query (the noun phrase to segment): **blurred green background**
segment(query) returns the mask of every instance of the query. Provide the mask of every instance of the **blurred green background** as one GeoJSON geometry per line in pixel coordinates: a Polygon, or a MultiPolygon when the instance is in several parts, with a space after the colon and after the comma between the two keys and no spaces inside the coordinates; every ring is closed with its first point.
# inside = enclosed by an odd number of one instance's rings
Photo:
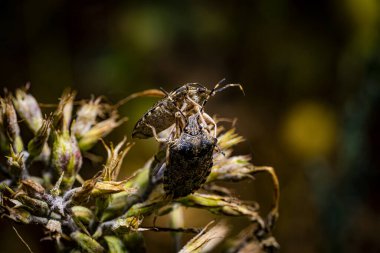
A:
{"type": "MultiPolygon", "coordinates": [[[[246,95],[242,96],[238,89],[230,89],[214,97],[207,106],[208,113],[238,119],[237,130],[248,140],[239,146],[235,153],[252,154],[254,164],[274,166],[280,178],[282,198],[279,222],[274,232],[282,248],[281,252],[380,252],[380,196],[378,187],[380,176],[379,142],[380,74],[380,4],[378,0],[314,0],[310,1],[286,0],[232,1],[228,2],[174,1],[159,2],[141,1],[130,3],[123,1],[0,1],[0,85],[11,90],[31,81],[31,91],[41,103],[54,103],[67,85],[78,90],[78,98],[103,95],[113,103],[134,92],[150,88],[162,88],[169,90],[188,82],[199,82],[210,88],[224,76],[228,82],[240,83],[244,86],[246,95]]],[[[258,200],[265,212],[271,201],[271,185],[268,176],[258,176],[255,182],[242,184],[236,188],[236,195],[246,199],[258,200]]],[[[155,100],[148,98],[141,98],[121,107],[121,114],[131,119],[111,135],[110,140],[118,141],[125,135],[130,136],[133,125],[155,100]]],[[[129,175],[155,153],[156,145],[152,140],[143,140],[127,155],[123,170],[124,176],[129,175]]],[[[23,246],[13,231],[9,222],[2,221],[0,227],[0,252],[18,252],[23,246]]],[[[50,252],[53,243],[37,241],[43,234],[37,227],[16,227],[35,252],[50,252]]],[[[159,236],[151,232],[146,234],[149,252],[171,252],[170,235],[159,236]]],[[[199,211],[187,213],[187,225],[205,225],[210,216],[199,211]]],[[[103,152],[100,145],[95,151],[103,152]]]]}

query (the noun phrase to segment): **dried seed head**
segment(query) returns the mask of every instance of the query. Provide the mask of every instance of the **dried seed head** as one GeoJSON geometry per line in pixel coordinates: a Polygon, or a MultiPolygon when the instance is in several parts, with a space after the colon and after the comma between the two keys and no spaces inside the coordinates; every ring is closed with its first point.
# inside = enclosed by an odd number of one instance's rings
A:
{"type": "Polygon", "coordinates": [[[64,132],[68,132],[71,121],[73,106],[74,99],[76,94],[76,92],[68,89],[66,90],[65,90],[61,98],[56,111],[54,113],[54,125],[56,129],[60,129],[64,132]]]}
{"type": "Polygon", "coordinates": [[[15,93],[15,97],[12,98],[13,103],[18,113],[22,119],[24,119],[27,124],[31,130],[35,133],[41,128],[43,121],[41,110],[35,98],[31,95],[26,93],[28,86],[26,88],[22,89],[17,89],[15,93]]]}
{"type": "Polygon", "coordinates": [[[218,181],[236,181],[241,180],[247,178],[253,179],[252,172],[254,172],[255,168],[250,162],[250,156],[231,156],[233,157],[225,156],[220,156],[216,159],[210,175],[207,180],[207,182],[218,181]]]}
{"type": "Polygon", "coordinates": [[[3,106],[3,100],[0,96],[0,146],[1,150],[8,151],[9,146],[9,142],[7,136],[6,138],[5,128],[3,120],[4,119],[3,106]]]}
{"type": "Polygon", "coordinates": [[[4,215],[17,222],[18,222],[26,224],[29,224],[32,220],[31,214],[29,212],[19,208],[12,208],[7,206],[5,208],[8,210],[6,211],[9,213],[4,215]]]}
{"type": "Polygon", "coordinates": [[[244,138],[236,133],[236,132],[235,128],[231,128],[231,129],[223,133],[218,136],[218,144],[220,148],[221,149],[225,152],[226,152],[232,147],[244,141],[244,138]]]}
{"type": "Polygon", "coordinates": [[[17,121],[17,117],[15,109],[11,101],[10,97],[8,97],[4,99],[1,99],[1,103],[2,113],[3,119],[2,120],[5,132],[6,135],[9,141],[16,152],[21,152],[23,149],[23,143],[20,134],[20,129],[17,121]]]}
{"type": "Polygon", "coordinates": [[[118,181],[120,182],[112,181],[104,181],[102,182],[97,182],[91,192],[91,196],[97,197],[100,196],[108,195],[120,192],[124,192],[131,195],[137,193],[136,189],[132,188],[129,188],[125,186],[126,181],[118,181]]]}
{"type": "Polygon", "coordinates": [[[10,147],[10,155],[8,156],[6,156],[10,174],[17,180],[24,177],[26,172],[25,165],[25,161],[27,158],[27,153],[25,152],[15,152],[15,151],[11,145],[10,147]]]}
{"type": "Polygon", "coordinates": [[[89,209],[85,207],[81,206],[73,206],[71,209],[73,213],[74,216],[79,219],[82,223],[87,224],[91,224],[89,223],[93,220],[94,216],[93,212],[89,209]]]}
{"type": "Polygon", "coordinates": [[[96,184],[100,179],[100,174],[99,172],[92,178],[87,180],[82,184],[81,188],[74,193],[70,199],[71,202],[77,204],[85,203],[88,202],[91,196],[91,193],[94,188],[96,184]]]}
{"type": "Polygon", "coordinates": [[[58,176],[64,171],[64,175],[61,186],[61,189],[69,189],[72,185],[78,172],[82,165],[82,156],[77,143],[75,137],[66,132],[61,133],[57,131],[54,133],[54,137],[52,157],[52,164],[58,176]]]}
{"type": "Polygon", "coordinates": [[[86,132],[90,130],[92,126],[96,124],[96,120],[98,116],[103,116],[104,112],[104,108],[100,103],[101,99],[100,97],[96,99],[91,99],[91,100],[87,102],[82,104],[82,105],[79,109],[76,114],[77,114],[76,118],[71,127],[71,130],[74,135],[78,138],[80,138],[84,136],[86,132]]]}
{"type": "Polygon", "coordinates": [[[133,217],[120,218],[116,220],[111,229],[115,232],[118,233],[126,233],[132,231],[137,231],[137,230],[142,222],[142,221],[141,217],[137,216],[133,216],[133,217]]]}
{"type": "Polygon", "coordinates": [[[120,125],[128,119],[124,118],[123,118],[119,120],[119,115],[115,112],[107,119],[97,123],[79,139],[79,146],[81,150],[87,150],[93,147],[99,140],[107,135],[114,129],[120,125]]]}
{"type": "Polygon", "coordinates": [[[44,187],[42,185],[35,181],[31,179],[26,179],[21,181],[23,188],[26,192],[30,193],[30,195],[35,196],[39,194],[43,194],[45,191],[44,187]]]}
{"type": "Polygon", "coordinates": [[[43,123],[40,128],[36,133],[35,137],[28,143],[28,151],[31,157],[36,157],[40,155],[46,143],[50,133],[51,127],[51,121],[52,120],[48,119],[43,121],[43,123]]]}
{"type": "Polygon", "coordinates": [[[112,181],[116,180],[120,170],[124,157],[133,145],[132,143],[128,143],[124,148],[124,146],[126,142],[126,137],[125,137],[122,142],[121,142],[114,148],[112,143],[108,147],[103,141],[103,144],[107,151],[108,156],[106,164],[104,166],[103,172],[102,176],[104,181],[112,181]]]}

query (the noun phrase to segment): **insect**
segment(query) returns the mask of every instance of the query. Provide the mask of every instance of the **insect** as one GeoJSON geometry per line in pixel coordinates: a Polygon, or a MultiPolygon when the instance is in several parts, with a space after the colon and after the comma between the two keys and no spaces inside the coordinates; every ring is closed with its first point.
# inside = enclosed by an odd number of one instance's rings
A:
{"type": "MultiPolygon", "coordinates": [[[[243,91],[241,84],[228,84],[220,88],[219,89],[220,83],[224,81],[224,78],[211,90],[197,83],[189,83],[179,87],[171,92],[166,94],[166,96],[154,104],[136,124],[132,133],[132,138],[139,138],[143,139],[153,137],[153,133],[150,126],[153,126],[158,133],[166,129],[175,123],[175,113],[181,110],[184,114],[201,113],[201,110],[204,106],[210,97],[214,96],[217,93],[229,87],[238,87],[243,91]]],[[[201,117],[202,123],[205,125],[212,125],[216,133],[216,124],[212,118],[207,114],[203,113],[203,117],[201,117]]]]}
{"type": "MultiPolygon", "coordinates": [[[[176,132],[171,136],[172,140],[168,142],[166,149],[166,156],[165,161],[155,168],[157,170],[152,173],[155,181],[157,182],[162,179],[164,187],[165,193],[169,196],[176,198],[182,197],[192,193],[200,188],[206,180],[211,171],[213,163],[213,152],[217,144],[217,139],[209,133],[207,129],[202,123],[201,119],[202,115],[198,113],[188,117],[186,124],[182,130],[183,119],[179,119],[179,115],[177,112],[176,117],[176,132]]],[[[155,128],[151,128],[155,137],[159,141],[163,141],[156,136],[155,128]]]]}

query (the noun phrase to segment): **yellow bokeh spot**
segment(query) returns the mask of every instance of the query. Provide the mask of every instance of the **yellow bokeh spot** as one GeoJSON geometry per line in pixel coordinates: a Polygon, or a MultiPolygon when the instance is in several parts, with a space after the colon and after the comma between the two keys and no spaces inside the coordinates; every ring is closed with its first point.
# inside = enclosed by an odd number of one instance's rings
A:
{"type": "Polygon", "coordinates": [[[307,159],[327,155],[331,152],[335,145],[337,134],[337,122],[334,113],[322,104],[315,102],[303,102],[296,105],[288,111],[284,119],[282,130],[283,140],[287,150],[288,150],[298,157],[307,159]]]}

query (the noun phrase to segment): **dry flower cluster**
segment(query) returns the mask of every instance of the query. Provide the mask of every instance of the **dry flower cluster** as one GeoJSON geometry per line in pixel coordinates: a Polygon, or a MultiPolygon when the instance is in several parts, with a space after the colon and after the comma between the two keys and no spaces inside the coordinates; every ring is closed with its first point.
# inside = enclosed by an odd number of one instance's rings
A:
{"type": "Polygon", "coordinates": [[[133,144],[123,140],[115,146],[103,143],[108,155],[105,164],[99,168],[92,178],[84,181],[80,175],[84,153],[88,151],[114,129],[125,121],[117,112],[118,105],[112,105],[104,102],[99,98],[76,102],[74,91],[65,91],[56,107],[48,116],[44,116],[40,105],[26,87],[17,90],[12,94],[8,92],[0,99],[0,140],[1,156],[0,209],[1,217],[25,224],[39,224],[46,232],[46,239],[55,240],[57,252],[145,252],[143,233],[147,230],[160,232],[187,233],[198,233],[183,246],[176,238],[177,247],[181,246],[180,252],[209,252],[225,238],[229,239],[224,247],[224,252],[272,252],[279,247],[272,235],[272,230],[278,216],[279,187],[277,178],[273,169],[269,167],[258,167],[251,164],[249,156],[232,156],[232,148],[244,140],[232,128],[228,130],[218,127],[217,144],[221,152],[214,152],[212,171],[201,189],[190,195],[175,199],[166,198],[162,185],[154,184],[150,177],[150,172],[154,164],[154,159],[149,160],[146,165],[128,178],[120,180],[118,176],[124,157],[133,144]],[[251,201],[245,201],[234,198],[228,189],[217,184],[225,180],[236,182],[246,179],[252,179],[254,174],[268,171],[273,180],[274,190],[273,209],[264,219],[258,212],[258,204],[251,201]],[[182,214],[179,210],[180,206],[203,209],[218,215],[227,216],[246,217],[252,224],[237,236],[228,236],[228,225],[223,221],[208,225],[201,229],[184,227],[182,214]],[[149,216],[171,215],[171,227],[142,227],[142,221],[149,216]],[[30,139],[20,131],[28,128],[33,135],[30,139]],[[30,166],[38,166],[37,172],[31,173],[30,166]]]}

